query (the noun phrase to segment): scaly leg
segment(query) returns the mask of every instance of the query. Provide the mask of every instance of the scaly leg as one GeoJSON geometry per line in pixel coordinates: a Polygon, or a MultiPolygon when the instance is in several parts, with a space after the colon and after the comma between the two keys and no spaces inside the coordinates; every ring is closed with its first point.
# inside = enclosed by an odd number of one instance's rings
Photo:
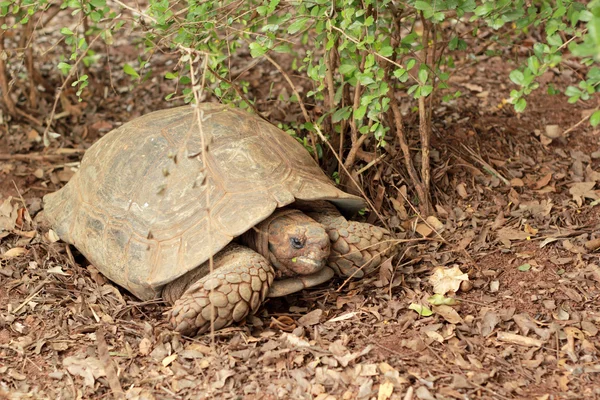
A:
{"type": "Polygon", "coordinates": [[[305,210],[306,214],[324,226],[331,240],[331,252],[327,263],[338,275],[355,277],[360,278],[373,272],[380,264],[383,258],[391,254],[393,246],[391,234],[385,229],[366,223],[346,220],[330,202],[310,202],[311,210],[305,210]]]}
{"type": "Polygon", "coordinates": [[[212,320],[215,330],[220,329],[243,319],[248,315],[256,312],[266,297],[273,282],[274,272],[271,266],[263,256],[248,248],[235,244],[230,244],[213,258],[213,271],[211,275],[208,261],[189,272],[166,286],[163,290],[163,298],[173,306],[169,312],[168,318],[173,329],[185,335],[201,334],[210,330],[212,320]]]}

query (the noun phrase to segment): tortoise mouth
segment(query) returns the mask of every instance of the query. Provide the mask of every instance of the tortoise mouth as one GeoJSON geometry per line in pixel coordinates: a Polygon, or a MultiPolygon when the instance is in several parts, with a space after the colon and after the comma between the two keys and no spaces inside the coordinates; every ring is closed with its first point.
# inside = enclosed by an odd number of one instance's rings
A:
{"type": "Polygon", "coordinates": [[[289,272],[284,274],[289,276],[308,275],[316,273],[320,271],[325,267],[326,263],[326,259],[317,259],[305,256],[298,256],[288,259],[284,260],[282,264],[286,265],[289,272]]]}
{"type": "MultiPolygon", "coordinates": [[[[301,256],[296,258],[296,263],[303,264],[312,267],[311,269],[306,272],[308,274],[316,272],[322,269],[325,265],[325,260],[322,259],[318,260],[309,257],[301,256]]],[[[294,259],[292,259],[292,262],[294,262],[294,259]]]]}

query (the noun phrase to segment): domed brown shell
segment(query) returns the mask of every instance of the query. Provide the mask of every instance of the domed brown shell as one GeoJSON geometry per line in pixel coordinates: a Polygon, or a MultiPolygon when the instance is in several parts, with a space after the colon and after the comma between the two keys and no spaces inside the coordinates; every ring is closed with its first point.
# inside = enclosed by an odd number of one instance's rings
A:
{"type": "Polygon", "coordinates": [[[291,136],[254,115],[223,105],[204,103],[196,108],[189,106],[154,112],[133,120],[101,138],[85,154],[79,170],[62,190],[44,197],[46,217],[61,239],[76,246],[93,265],[109,278],[142,299],[150,299],[159,295],[162,286],[200,265],[238,236],[269,216],[275,209],[292,203],[296,200],[331,200],[339,206],[354,211],[363,206],[362,200],[336,188],[302,146],[291,136]],[[203,145],[206,149],[204,166],[202,150],[203,145]]]}

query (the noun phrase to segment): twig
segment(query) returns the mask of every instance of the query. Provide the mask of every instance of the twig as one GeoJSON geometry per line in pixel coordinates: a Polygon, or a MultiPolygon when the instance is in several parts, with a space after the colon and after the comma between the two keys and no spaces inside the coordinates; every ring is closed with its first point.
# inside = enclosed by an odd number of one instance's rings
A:
{"type": "Polygon", "coordinates": [[[484,170],[500,179],[505,185],[510,186],[510,182],[505,178],[495,169],[489,164],[486,162],[480,157],[471,149],[467,146],[463,144],[460,145],[471,155],[476,162],[477,162],[481,164],[484,168],[484,170]]]}
{"type": "MultiPolygon", "coordinates": [[[[3,57],[0,56],[0,90],[2,91],[2,95],[3,101],[7,108],[9,114],[14,115],[15,111],[15,106],[9,93],[9,88],[7,78],[6,62],[3,57]]],[[[0,54],[4,53],[4,35],[0,35],[0,54]]],[[[5,17],[0,17],[0,26],[5,23],[5,17]]]]}
{"type": "Polygon", "coordinates": [[[15,314],[32,300],[42,289],[42,288],[50,281],[46,279],[38,284],[33,290],[31,295],[30,295],[16,308],[10,313],[15,314]]]}
{"type": "MultiPolygon", "coordinates": [[[[410,149],[407,142],[402,119],[402,115],[397,103],[396,97],[392,94],[390,97],[390,107],[392,111],[394,122],[393,126],[395,127],[396,133],[403,155],[404,165],[415,187],[419,199],[426,198],[427,194],[414,166],[410,153],[410,149]]],[[[420,210],[426,212],[425,210],[420,210]]]]}
{"type": "MultiPolygon", "coordinates": [[[[431,210],[430,185],[430,131],[428,113],[428,109],[426,105],[426,98],[421,95],[418,100],[419,116],[419,131],[421,142],[421,180],[424,194],[420,201],[420,209],[426,214],[430,214],[431,210]]],[[[427,21],[420,12],[424,32],[422,36],[422,63],[427,66],[428,65],[429,45],[429,36],[430,30],[427,21]]],[[[426,81],[421,84],[426,85],[426,81]]]]}
{"type": "MultiPolygon", "coordinates": [[[[49,142],[48,135],[51,126],[62,91],[65,89],[71,78],[77,70],[77,66],[88,53],[84,51],[77,59],[76,61],[65,78],[63,84],[58,88],[55,96],[55,100],[50,114],[47,120],[46,127],[44,131],[43,136],[44,143],[46,146],[49,142]]],[[[102,34],[108,30],[112,30],[118,21],[115,20],[108,28],[98,33],[88,45],[91,48],[94,43],[100,38],[102,34]]]]}
{"type": "Polygon", "coordinates": [[[141,10],[139,9],[135,9],[130,6],[129,6],[118,0],[114,0],[115,2],[124,8],[145,18],[149,20],[154,23],[157,23],[157,20],[153,17],[148,15],[141,10]]]}
{"type": "Polygon", "coordinates": [[[378,163],[388,155],[384,153],[385,154],[382,154],[378,157],[369,162],[367,165],[357,171],[357,175],[359,175],[361,174],[373,166],[378,163]]]}
{"type": "MultiPolygon", "coordinates": [[[[301,108],[304,117],[307,122],[311,122],[312,121],[308,113],[300,95],[292,81],[289,76],[278,63],[266,54],[262,55],[279,71],[287,82],[294,93],[301,108]]],[[[318,154],[316,146],[316,139],[313,133],[310,129],[309,133],[311,144],[313,151],[313,157],[318,164],[318,154]]]]}
{"type": "Polygon", "coordinates": [[[569,133],[574,130],[578,127],[583,123],[589,119],[593,113],[599,110],[600,108],[600,107],[598,107],[595,109],[586,116],[583,118],[581,120],[571,127],[563,132],[563,136],[569,133]]]}
{"type": "MultiPolygon", "coordinates": [[[[200,83],[198,81],[194,67],[194,53],[198,54],[195,50],[181,46],[179,47],[187,52],[189,56],[190,75],[192,82],[192,90],[196,104],[195,115],[197,121],[201,144],[201,150],[200,155],[203,168],[207,168],[208,164],[207,157],[208,144],[205,137],[203,129],[204,112],[198,108],[203,96],[203,92],[206,82],[206,74],[208,70],[208,54],[202,52],[203,58],[203,70],[200,83]]],[[[207,234],[208,248],[213,248],[213,237],[211,233],[212,217],[212,209],[210,206],[210,190],[205,190],[206,216],[208,225],[207,234]]],[[[214,322],[216,318],[216,312],[214,304],[211,301],[210,314],[210,325],[211,343],[213,347],[215,343],[214,328],[214,322]]],[[[214,269],[214,256],[211,254],[208,261],[210,274],[214,269]]],[[[214,289],[211,286],[210,295],[212,295],[214,289]]],[[[192,131],[190,128],[190,135],[192,131]]]]}
{"type": "Polygon", "coordinates": [[[9,161],[13,160],[22,161],[44,161],[61,160],[70,155],[66,153],[62,155],[58,154],[43,154],[39,153],[23,154],[0,154],[0,161],[9,161]]]}
{"type": "Polygon", "coordinates": [[[120,383],[113,361],[110,356],[104,334],[104,330],[101,325],[96,331],[96,341],[98,356],[103,365],[107,380],[112,391],[115,399],[124,399],[124,392],[120,383]]]}

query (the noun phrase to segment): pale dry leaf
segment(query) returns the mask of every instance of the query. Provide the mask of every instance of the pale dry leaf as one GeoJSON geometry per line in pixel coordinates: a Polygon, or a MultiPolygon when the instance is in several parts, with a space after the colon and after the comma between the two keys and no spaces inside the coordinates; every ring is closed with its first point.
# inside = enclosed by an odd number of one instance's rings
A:
{"type": "Polygon", "coordinates": [[[22,255],[26,253],[26,249],[22,247],[14,247],[5,252],[6,253],[1,254],[2,258],[7,259],[14,258],[22,255]]]}
{"type": "Polygon", "coordinates": [[[228,369],[222,369],[216,373],[215,378],[216,376],[216,381],[215,381],[210,385],[215,389],[220,389],[224,387],[227,379],[232,376],[236,374],[234,370],[228,369]]]}
{"type": "Polygon", "coordinates": [[[499,240],[525,240],[530,236],[528,233],[518,230],[511,228],[505,227],[498,230],[497,235],[499,240]]]}
{"type": "Polygon", "coordinates": [[[468,194],[466,189],[466,185],[465,184],[461,182],[456,187],[457,194],[461,197],[461,198],[466,199],[468,198],[468,194]]]}
{"type": "Polygon", "coordinates": [[[423,237],[429,237],[434,231],[428,225],[423,223],[419,223],[416,227],[415,229],[417,233],[418,233],[423,237]]]}
{"type": "Polygon", "coordinates": [[[462,281],[468,281],[469,279],[467,274],[462,272],[458,266],[455,266],[451,268],[437,267],[429,278],[431,285],[432,283],[434,293],[444,295],[450,292],[457,292],[459,289],[462,281]]]}
{"type": "Polygon", "coordinates": [[[378,274],[381,285],[386,286],[391,282],[394,270],[392,261],[394,257],[390,257],[383,261],[380,266],[378,274]]]}
{"type": "Polygon", "coordinates": [[[441,305],[437,306],[433,306],[433,312],[441,316],[448,322],[454,324],[458,324],[464,321],[462,319],[457,311],[450,306],[446,305],[441,305]]]}
{"type": "Polygon", "coordinates": [[[585,180],[590,181],[600,182],[600,172],[594,171],[591,166],[592,165],[588,164],[585,171],[585,175],[587,179],[585,180]]]}
{"type": "Polygon", "coordinates": [[[61,266],[54,266],[56,267],[49,268],[47,271],[48,273],[65,276],[69,276],[69,274],[68,274],[63,271],[61,266]]]}
{"type": "Polygon", "coordinates": [[[494,330],[496,326],[500,321],[499,315],[494,311],[488,309],[485,313],[482,320],[481,327],[481,336],[486,337],[491,334],[494,330]]]}
{"type": "Polygon", "coordinates": [[[429,330],[424,333],[428,336],[428,337],[440,343],[443,343],[444,341],[444,340],[443,336],[439,333],[435,331],[429,331],[429,330]]]}
{"type": "Polygon", "coordinates": [[[150,354],[152,346],[151,341],[147,338],[145,337],[140,341],[139,346],[139,351],[141,355],[145,356],[149,354],[150,354]]]}
{"type": "Polygon", "coordinates": [[[47,234],[47,237],[50,243],[54,243],[60,240],[60,239],[54,230],[50,229],[49,230],[47,234]]]}
{"type": "Polygon", "coordinates": [[[71,356],[65,358],[62,363],[63,365],[71,375],[83,377],[84,381],[84,384],[89,387],[93,387],[96,379],[105,375],[104,369],[99,359],[94,357],[81,358],[77,356],[71,356]]]}
{"type": "Polygon", "coordinates": [[[379,375],[378,371],[377,364],[369,363],[365,364],[359,364],[360,366],[360,376],[375,376],[379,375]]]}
{"type": "Polygon", "coordinates": [[[310,343],[307,341],[292,334],[291,334],[286,333],[282,334],[282,339],[286,340],[290,345],[297,347],[310,347],[310,343]]]}
{"type": "Polygon", "coordinates": [[[394,385],[391,381],[387,380],[380,384],[378,394],[377,400],[386,400],[390,398],[394,390],[394,385]]]}
{"type": "Polygon", "coordinates": [[[316,309],[301,317],[298,321],[301,325],[306,326],[310,326],[318,324],[323,313],[323,309],[316,309]]]}
{"type": "Polygon", "coordinates": [[[12,197],[9,197],[0,204],[0,231],[12,231],[15,227],[16,220],[18,216],[18,204],[12,204],[12,197]]]}
{"type": "Polygon", "coordinates": [[[164,358],[161,362],[164,367],[166,367],[169,365],[178,358],[178,354],[171,354],[171,355],[164,358]]]}
{"type": "Polygon", "coordinates": [[[483,87],[479,85],[475,84],[467,83],[465,83],[462,85],[471,91],[479,93],[483,91],[483,87]]]}
{"type": "Polygon", "coordinates": [[[497,336],[498,340],[506,342],[523,346],[532,347],[538,347],[538,348],[542,346],[544,342],[541,340],[528,337],[521,335],[516,334],[509,332],[497,332],[497,336]]]}
{"type": "Polygon", "coordinates": [[[430,216],[426,218],[426,221],[430,226],[434,228],[437,233],[441,233],[444,229],[444,225],[439,219],[434,216],[430,216]]]}
{"type": "Polygon", "coordinates": [[[584,199],[587,198],[595,200],[599,199],[600,197],[597,192],[593,190],[596,183],[594,182],[579,182],[573,184],[569,190],[569,192],[573,197],[573,198],[580,207],[583,203],[584,199]]]}
{"type": "Polygon", "coordinates": [[[356,312],[349,312],[333,318],[327,321],[328,322],[337,322],[347,320],[352,318],[358,314],[358,312],[354,311],[356,312]]]}

